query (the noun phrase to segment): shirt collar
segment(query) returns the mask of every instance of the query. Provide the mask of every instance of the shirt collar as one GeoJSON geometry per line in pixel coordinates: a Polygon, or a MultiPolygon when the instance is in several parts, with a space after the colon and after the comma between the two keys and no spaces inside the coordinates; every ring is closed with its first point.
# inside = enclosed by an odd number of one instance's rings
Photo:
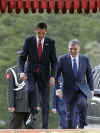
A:
{"type": "MultiPolygon", "coordinates": [[[[37,45],[38,43],[39,40],[38,35],[36,35],[37,45]]],[[[41,41],[42,46],[44,43],[44,37],[41,41]]]]}
{"type": "Polygon", "coordinates": [[[79,57],[79,53],[75,58],[70,55],[71,57],[72,62],[74,58],[75,59],[78,61],[79,57]]]}

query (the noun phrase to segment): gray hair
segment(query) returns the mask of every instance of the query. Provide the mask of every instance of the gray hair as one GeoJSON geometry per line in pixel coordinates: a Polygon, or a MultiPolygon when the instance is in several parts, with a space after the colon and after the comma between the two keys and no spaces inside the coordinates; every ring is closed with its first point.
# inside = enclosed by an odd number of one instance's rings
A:
{"type": "Polygon", "coordinates": [[[70,41],[69,40],[68,47],[68,48],[72,46],[73,45],[78,45],[80,48],[80,41],[78,39],[74,39],[70,41]]]}

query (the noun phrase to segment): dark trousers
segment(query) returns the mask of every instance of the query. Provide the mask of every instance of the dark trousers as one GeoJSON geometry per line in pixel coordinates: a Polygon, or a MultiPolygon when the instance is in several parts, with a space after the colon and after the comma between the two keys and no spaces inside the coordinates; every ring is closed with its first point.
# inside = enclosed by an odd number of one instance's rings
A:
{"type": "Polygon", "coordinates": [[[60,126],[62,129],[66,129],[67,128],[67,124],[65,123],[67,123],[66,112],[65,111],[61,111],[59,112],[58,110],[59,118],[59,122],[60,126]]]}
{"type": "Polygon", "coordinates": [[[87,100],[86,96],[85,96],[80,92],[79,92],[75,94],[70,102],[68,104],[65,100],[66,104],[67,116],[67,128],[72,129],[78,128],[76,127],[78,126],[80,128],[84,128],[85,122],[86,124],[87,112],[87,100]]]}
{"type": "Polygon", "coordinates": [[[21,112],[12,112],[14,113],[10,113],[10,119],[8,127],[10,129],[22,129],[23,128],[23,124],[25,129],[26,126],[26,122],[29,116],[29,113],[21,112]]]}
{"type": "Polygon", "coordinates": [[[88,107],[87,100],[86,96],[85,96],[81,93],[80,93],[77,100],[77,105],[79,113],[79,128],[84,128],[84,127],[87,123],[87,119],[88,107]]]}
{"type": "Polygon", "coordinates": [[[67,123],[66,124],[68,129],[73,129],[77,128],[77,118],[76,113],[77,115],[75,108],[75,104],[74,103],[72,104],[66,104],[67,112],[67,123]]]}
{"type": "Polygon", "coordinates": [[[31,104],[29,104],[31,108],[31,111],[34,115],[35,111],[34,111],[37,105],[37,100],[36,102],[37,96],[36,98],[36,93],[35,88],[36,90],[36,85],[37,83],[40,95],[40,100],[42,101],[40,101],[42,109],[42,128],[43,128],[47,129],[48,127],[48,123],[49,107],[49,77],[48,73],[37,72],[39,73],[34,72],[34,73],[29,75],[29,77],[27,81],[28,86],[27,89],[28,87],[29,103],[31,104]]]}
{"type": "Polygon", "coordinates": [[[62,100],[57,99],[59,100],[57,101],[56,102],[56,108],[59,116],[59,120],[60,128],[65,129],[67,128],[67,124],[65,123],[67,123],[66,110],[65,104],[62,98],[62,100]]]}

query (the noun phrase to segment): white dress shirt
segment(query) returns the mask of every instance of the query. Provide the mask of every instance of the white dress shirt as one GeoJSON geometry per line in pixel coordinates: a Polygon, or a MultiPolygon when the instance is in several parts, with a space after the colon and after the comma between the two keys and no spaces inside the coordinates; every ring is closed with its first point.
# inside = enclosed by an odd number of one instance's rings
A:
{"type": "MultiPolygon", "coordinates": [[[[36,35],[37,47],[38,49],[39,40],[38,36],[36,35]]],[[[41,41],[42,49],[43,50],[44,41],[44,37],[41,41]]],[[[20,73],[20,78],[24,76],[26,74],[24,73],[20,73]]]]}
{"type": "MultiPolygon", "coordinates": [[[[37,44],[37,48],[38,48],[39,40],[38,36],[36,35],[37,44]]],[[[44,41],[44,37],[41,41],[42,47],[42,51],[43,49],[44,41]]]]}
{"type": "Polygon", "coordinates": [[[72,69],[73,67],[73,63],[74,63],[73,59],[75,59],[76,59],[77,69],[78,72],[79,64],[79,55],[78,55],[74,58],[71,56],[71,57],[72,69]]]}

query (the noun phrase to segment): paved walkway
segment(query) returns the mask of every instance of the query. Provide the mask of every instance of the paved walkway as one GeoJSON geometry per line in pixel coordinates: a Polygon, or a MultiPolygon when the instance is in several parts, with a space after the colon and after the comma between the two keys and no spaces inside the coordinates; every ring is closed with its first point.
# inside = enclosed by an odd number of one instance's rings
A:
{"type": "Polygon", "coordinates": [[[65,133],[100,133],[100,129],[85,129],[81,130],[77,129],[71,130],[73,129],[68,129],[64,130],[60,129],[51,129],[43,130],[39,129],[27,130],[19,130],[21,129],[17,130],[19,129],[12,130],[14,129],[9,130],[11,129],[6,130],[8,129],[2,129],[1,128],[0,133],[62,133],[60,132],[65,133]]]}
{"type": "Polygon", "coordinates": [[[90,124],[84,128],[88,128],[90,129],[93,128],[91,129],[95,128],[95,129],[99,128],[100,130],[100,124],[90,124]]]}

